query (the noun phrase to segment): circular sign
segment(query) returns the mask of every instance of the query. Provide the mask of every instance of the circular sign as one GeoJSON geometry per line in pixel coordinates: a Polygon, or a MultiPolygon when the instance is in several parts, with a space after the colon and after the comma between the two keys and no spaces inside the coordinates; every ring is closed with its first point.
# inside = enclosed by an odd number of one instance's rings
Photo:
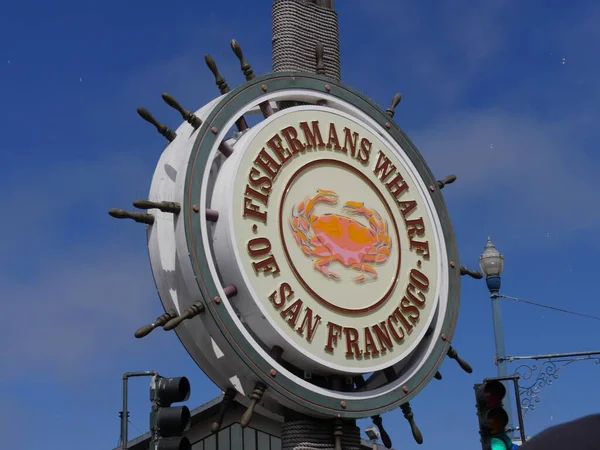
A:
{"type": "Polygon", "coordinates": [[[459,310],[460,265],[450,221],[439,186],[416,148],[385,112],[361,95],[333,80],[305,73],[279,73],[253,79],[195,112],[194,125],[183,122],[162,154],[155,173],[149,198],[153,202],[170,202],[181,205],[179,214],[150,208],[154,221],[148,228],[148,246],[155,281],[166,310],[188,318],[174,329],[192,358],[221,389],[240,392],[239,399],[278,416],[287,408],[315,417],[358,418],[379,415],[411,400],[434,376],[448,353],[459,310]],[[265,119],[251,120],[250,114],[262,113],[265,119]],[[295,102],[305,106],[277,109],[295,102]]]}
{"type": "Polygon", "coordinates": [[[399,147],[388,142],[361,118],[325,106],[302,106],[284,110],[253,128],[236,145],[241,149],[225,161],[215,186],[212,207],[221,213],[216,226],[214,248],[218,261],[226,264],[226,279],[237,286],[241,314],[247,325],[262,341],[281,346],[301,366],[317,372],[366,373],[382,369],[400,361],[414,350],[428,329],[439,301],[447,301],[447,285],[439,254],[444,245],[442,232],[426,187],[399,147]]]}

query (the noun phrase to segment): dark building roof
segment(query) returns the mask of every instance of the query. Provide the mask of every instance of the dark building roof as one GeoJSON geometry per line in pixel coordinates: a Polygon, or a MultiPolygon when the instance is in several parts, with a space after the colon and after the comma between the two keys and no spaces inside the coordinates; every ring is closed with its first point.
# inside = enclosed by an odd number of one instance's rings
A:
{"type": "MultiPolygon", "coordinates": [[[[198,407],[191,411],[191,424],[190,429],[194,429],[195,426],[199,424],[207,421],[217,414],[223,395],[222,395],[198,407]]],[[[140,436],[129,441],[128,444],[128,450],[147,450],[149,447],[151,437],[151,433],[147,432],[140,436]]],[[[372,450],[374,445],[370,442],[362,439],[362,444],[365,449],[372,450]]],[[[378,445],[377,450],[384,450],[385,447],[378,445]]],[[[113,450],[121,450],[120,445],[113,450]]],[[[236,402],[235,402],[237,407],[243,407],[236,402]]]]}

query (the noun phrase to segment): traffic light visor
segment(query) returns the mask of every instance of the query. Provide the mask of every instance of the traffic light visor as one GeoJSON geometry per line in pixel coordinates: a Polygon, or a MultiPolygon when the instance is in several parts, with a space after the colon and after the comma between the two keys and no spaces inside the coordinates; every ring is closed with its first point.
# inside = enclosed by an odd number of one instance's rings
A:
{"type": "Polygon", "coordinates": [[[492,409],[486,413],[486,420],[488,425],[501,428],[503,429],[507,426],[509,419],[508,415],[505,409],[501,407],[497,407],[492,409]]]}
{"type": "Polygon", "coordinates": [[[175,378],[160,378],[158,381],[155,394],[160,404],[167,407],[173,403],[182,402],[188,400],[190,395],[191,389],[189,381],[186,377],[179,377],[175,378]]]}
{"type": "Polygon", "coordinates": [[[159,429],[160,435],[167,437],[176,436],[179,435],[189,428],[191,421],[191,415],[189,409],[185,406],[178,407],[168,407],[159,409],[156,414],[156,422],[155,427],[159,429]]]}
{"type": "Polygon", "coordinates": [[[480,389],[478,395],[478,401],[482,406],[484,405],[489,408],[500,407],[504,398],[506,394],[506,389],[503,383],[497,380],[493,380],[485,383],[480,389]]]}

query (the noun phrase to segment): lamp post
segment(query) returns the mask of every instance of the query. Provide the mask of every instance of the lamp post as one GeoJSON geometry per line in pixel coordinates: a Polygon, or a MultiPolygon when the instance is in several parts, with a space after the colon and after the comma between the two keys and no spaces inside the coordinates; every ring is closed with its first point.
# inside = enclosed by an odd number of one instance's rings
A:
{"type": "MultiPolygon", "coordinates": [[[[495,345],[495,363],[498,369],[498,377],[505,377],[508,375],[507,366],[508,362],[506,358],[504,342],[504,336],[502,324],[502,318],[499,292],[501,284],[501,274],[503,270],[504,257],[493,244],[489,236],[483,253],[480,257],[479,262],[481,270],[486,276],[486,283],[490,293],[490,297],[492,305],[492,311],[495,345]]],[[[507,385],[507,392],[505,409],[509,417],[508,429],[511,430],[508,434],[513,435],[512,414],[512,402],[510,392],[507,385]]]]}

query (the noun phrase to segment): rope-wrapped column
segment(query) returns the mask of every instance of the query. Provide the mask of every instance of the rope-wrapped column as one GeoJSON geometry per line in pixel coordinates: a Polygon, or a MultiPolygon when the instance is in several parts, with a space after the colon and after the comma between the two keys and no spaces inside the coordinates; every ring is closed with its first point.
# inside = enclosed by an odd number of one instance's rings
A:
{"type": "Polygon", "coordinates": [[[272,48],[273,72],[292,71],[298,71],[316,73],[315,48],[319,41],[324,47],[324,53],[325,75],[339,81],[341,77],[339,32],[337,14],[333,8],[325,6],[332,3],[327,1],[293,0],[275,0],[272,9],[272,48]]]}
{"type": "MultiPolygon", "coordinates": [[[[315,51],[317,44],[321,44],[324,50],[323,59],[324,75],[339,81],[341,77],[339,33],[337,14],[333,8],[333,0],[275,0],[272,9],[272,48],[273,72],[300,72],[317,73],[317,64],[315,56],[315,51]]],[[[280,102],[280,107],[284,108],[300,104],[296,102],[280,102]]]]}
{"type": "Polygon", "coordinates": [[[343,423],[343,427],[342,446],[343,450],[361,450],[361,437],[360,428],[356,424],[355,419],[350,421],[346,421],[343,423]]]}
{"type": "MultiPolygon", "coordinates": [[[[282,450],[335,450],[334,429],[333,421],[321,420],[317,420],[310,418],[297,416],[295,417],[286,417],[286,420],[282,427],[282,450]]],[[[343,450],[360,450],[360,430],[356,425],[355,421],[344,421],[342,427],[341,446],[343,450]]]]}

